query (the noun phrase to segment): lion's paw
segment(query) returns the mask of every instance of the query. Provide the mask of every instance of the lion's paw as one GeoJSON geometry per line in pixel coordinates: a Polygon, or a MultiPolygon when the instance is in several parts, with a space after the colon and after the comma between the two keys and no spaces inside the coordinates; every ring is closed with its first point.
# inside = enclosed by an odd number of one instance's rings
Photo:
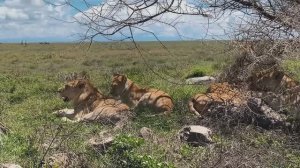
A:
{"type": "Polygon", "coordinates": [[[65,122],[75,123],[79,122],[79,119],[75,119],[73,120],[66,117],[62,117],[61,120],[65,122]]]}
{"type": "Polygon", "coordinates": [[[52,113],[60,117],[65,117],[72,116],[74,113],[74,109],[70,109],[67,108],[59,110],[57,111],[55,111],[52,113]]]}

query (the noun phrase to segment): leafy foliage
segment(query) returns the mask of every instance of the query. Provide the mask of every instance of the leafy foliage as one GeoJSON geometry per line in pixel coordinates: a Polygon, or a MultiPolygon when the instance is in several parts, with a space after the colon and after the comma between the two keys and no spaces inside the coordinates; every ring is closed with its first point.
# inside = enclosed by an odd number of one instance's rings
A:
{"type": "Polygon", "coordinates": [[[116,167],[120,167],[141,168],[173,168],[174,166],[170,164],[163,162],[161,162],[151,156],[152,155],[139,154],[135,152],[135,149],[139,147],[144,144],[144,140],[140,138],[138,138],[128,135],[122,135],[117,137],[112,146],[110,152],[116,163],[116,167]]]}

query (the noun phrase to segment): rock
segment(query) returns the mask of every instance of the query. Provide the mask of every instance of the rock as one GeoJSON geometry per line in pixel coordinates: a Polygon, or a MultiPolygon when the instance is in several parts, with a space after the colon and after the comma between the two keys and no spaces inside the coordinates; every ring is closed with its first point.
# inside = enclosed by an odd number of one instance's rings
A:
{"type": "Polygon", "coordinates": [[[23,168],[19,165],[15,164],[9,164],[11,163],[7,164],[0,164],[0,168],[23,168]]]}
{"type": "Polygon", "coordinates": [[[128,116],[124,115],[120,117],[120,120],[119,121],[115,123],[115,127],[113,129],[114,131],[121,130],[126,126],[128,126],[130,122],[130,121],[129,117],[131,117],[130,115],[132,115],[128,113],[127,115],[128,115],[128,116]]]}
{"type": "Polygon", "coordinates": [[[53,140],[53,139],[48,138],[46,139],[45,139],[43,144],[42,145],[43,149],[49,149],[47,148],[52,149],[58,149],[60,144],[60,140],[58,139],[53,140]]]}
{"type": "Polygon", "coordinates": [[[276,94],[272,92],[257,92],[251,91],[251,95],[252,97],[261,99],[263,102],[273,109],[273,110],[278,111],[282,110],[284,100],[282,99],[285,99],[281,97],[283,97],[283,94],[276,94]]]}
{"type": "Polygon", "coordinates": [[[61,152],[63,153],[58,153],[51,155],[53,156],[48,157],[45,159],[46,163],[46,167],[55,167],[66,168],[77,167],[81,167],[85,164],[84,163],[81,158],[80,158],[74,153],[68,152],[61,152]]]}
{"type": "Polygon", "coordinates": [[[57,153],[59,154],[55,154],[49,157],[46,162],[47,164],[48,165],[52,167],[56,166],[61,167],[67,167],[69,164],[69,157],[67,153],[57,153]]]}
{"type": "Polygon", "coordinates": [[[217,80],[213,77],[209,76],[202,76],[204,77],[199,77],[189,78],[185,80],[186,84],[206,84],[211,83],[217,80]]]}
{"type": "Polygon", "coordinates": [[[270,107],[264,103],[264,101],[260,98],[255,98],[253,97],[248,100],[247,104],[251,111],[254,116],[256,124],[264,128],[268,128],[280,126],[285,126],[286,124],[286,116],[281,115],[270,107]]]}
{"type": "Polygon", "coordinates": [[[189,125],[191,126],[186,126],[181,129],[179,133],[179,136],[180,140],[189,144],[196,147],[199,146],[206,146],[211,143],[212,143],[212,140],[210,136],[211,136],[212,132],[210,129],[202,126],[196,125],[189,125]]]}
{"type": "Polygon", "coordinates": [[[144,127],[140,129],[139,136],[144,139],[147,140],[153,140],[153,135],[154,135],[152,130],[150,128],[144,127]]]}
{"type": "Polygon", "coordinates": [[[112,144],[115,138],[114,137],[110,135],[106,135],[105,138],[102,134],[102,136],[96,137],[94,137],[88,140],[89,147],[90,145],[96,152],[100,153],[104,153],[112,144]]]}

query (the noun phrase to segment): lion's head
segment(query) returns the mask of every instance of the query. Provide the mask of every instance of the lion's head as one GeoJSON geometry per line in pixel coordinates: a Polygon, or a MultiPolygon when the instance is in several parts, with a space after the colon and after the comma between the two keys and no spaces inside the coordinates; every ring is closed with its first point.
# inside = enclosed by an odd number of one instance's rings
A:
{"type": "Polygon", "coordinates": [[[85,79],[76,79],[74,80],[68,81],[62,89],[61,87],[58,91],[60,95],[63,99],[65,101],[70,101],[79,100],[81,96],[82,97],[87,94],[88,89],[86,88],[89,88],[89,81],[85,79]]]}
{"type": "Polygon", "coordinates": [[[271,71],[257,73],[253,75],[248,79],[249,87],[251,90],[258,91],[267,91],[276,92],[285,91],[286,89],[290,89],[297,86],[298,84],[298,82],[291,78],[282,71],[278,70],[274,69],[276,70],[269,70],[271,71]]]}
{"type": "Polygon", "coordinates": [[[126,87],[127,77],[124,75],[118,74],[114,74],[112,80],[111,89],[111,93],[113,96],[117,96],[122,94],[122,93],[126,87]]]}

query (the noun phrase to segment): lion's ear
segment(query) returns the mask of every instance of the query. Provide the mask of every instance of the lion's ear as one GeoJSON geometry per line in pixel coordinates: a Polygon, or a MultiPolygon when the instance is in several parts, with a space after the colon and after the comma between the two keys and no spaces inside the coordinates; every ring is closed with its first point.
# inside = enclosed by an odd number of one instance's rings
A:
{"type": "Polygon", "coordinates": [[[127,79],[128,78],[124,75],[120,75],[122,76],[122,81],[126,81],[127,79]]]}
{"type": "Polygon", "coordinates": [[[78,81],[77,85],[80,89],[85,87],[85,83],[86,85],[85,81],[81,80],[79,81],[78,81]]]}

